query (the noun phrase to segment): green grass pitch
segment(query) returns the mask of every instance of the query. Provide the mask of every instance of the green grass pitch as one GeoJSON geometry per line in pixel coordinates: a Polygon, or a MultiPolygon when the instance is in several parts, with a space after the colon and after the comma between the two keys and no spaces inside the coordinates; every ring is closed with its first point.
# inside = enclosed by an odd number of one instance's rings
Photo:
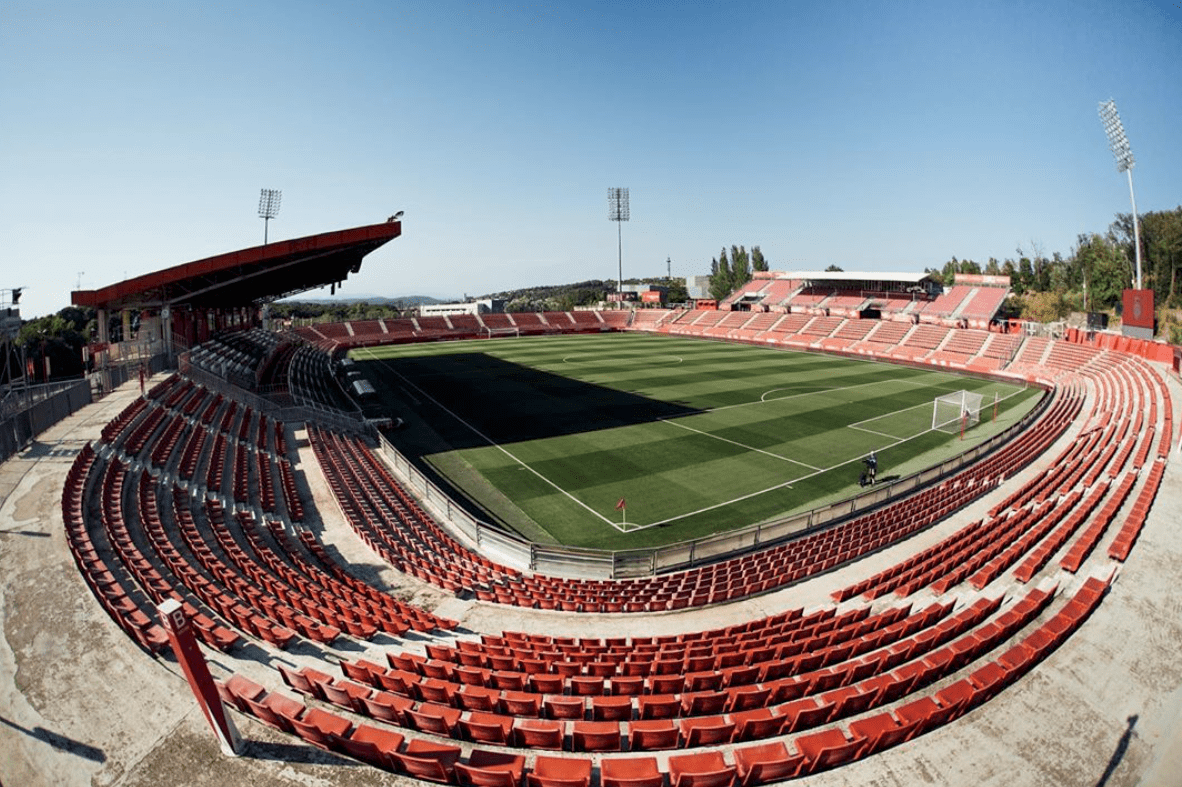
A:
{"type": "Polygon", "coordinates": [[[856,494],[863,457],[873,449],[879,456],[879,481],[934,465],[1014,423],[1033,406],[1042,391],[935,370],[780,349],[641,333],[610,333],[401,345],[355,350],[352,354],[379,392],[374,410],[404,418],[408,426],[392,435],[394,445],[426,471],[450,485],[485,518],[494,518],[536,541],[605,549],[640,548],[681,541],[781,517],[856,494]],[[981,423],[961,436],[930,431],[934,397],[963,389],[983,394],[981,423]]]}

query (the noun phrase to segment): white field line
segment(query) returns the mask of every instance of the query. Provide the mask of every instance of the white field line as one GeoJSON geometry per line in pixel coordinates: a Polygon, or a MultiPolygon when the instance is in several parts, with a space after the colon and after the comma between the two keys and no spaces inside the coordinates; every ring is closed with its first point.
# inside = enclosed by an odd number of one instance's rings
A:
{"type": "Polygon", "coordinates": [[[861,425],[869,422],[881,420],[885,418],[889,418],[903,412],[923,407],[927,407],[931,406],[931,402],[926,402],[920,404],[882,415],[877,416],[848,424],[848,428],[853,428],[860,429],[864,431],[874,431],[867,429],[863,429],[861,425]]]}
{"type": "MultiPolygon", "coordinates": [[[[635,529],[642,529],[672,523],[682,519],[711,511],[782,488],[790,488],[796,483],[831,470],[861,461],[862,457],[855,457],[849,460],[786,482],[699,509],[645,525],[634,525],[635,529]]],[[[884,435],[894,441],[875,450],[882,451],[925,435],[932,430],[928,428],[914,435],[904,438],[896,438],[884,435]]],[[[1018,389],[998,401],[1003,401],[1020,393],[1022,389],[1018,389]]]]}
{"type": "Polygon", "coordinates": [[[890,434],[854,425],[848,425],[849,428],[864,432],[889,439],[897,439],[895,435],[890,434]]]}
{"type": "MultiPolygon", "coordinates": [[[[374,359],[380,361],[402,380],[416,389],[424,396],[491,445],[504,453],[524,468],[531,472],[558,491],[601,520],[610,525],[619,532],[625,533],[671,523],[682,519],[711,511],[785,487],[790,488],[795,483],[861,460],[859,456],[826,468],[815,468],[813,472],[792,480],[695,510],[644,525],[629,522],[627,530],[622,529],[619,523],[615,522],[599,513],[541,474],[500,445],[468,423],[416,386],[391,366],[386,359],[378,358],[375,353],[374,359]]],[[[769,400],[762,398],[758,401],[725,406],[701,411],[702,414],[735,408],[762,404],[781,400],[828,393],[873,385],[880,385],[884,381],[875,381],[853,385],[838,387],[792,395],[769,400]]],[[[907,438],[898,438],[864,429],[859,430],[882,436],[894,441],[876,450],[884,450],[920,437],[932,430],[929,428],[907,438]]],[[[929,385],[917,380],[893,380],[892,383],[906,383],[916,385],[929,385]]],[[[658,419],[696,432],[700,431],[677,423],[667,418],[658,419]]],[[[884,365],[891,365],[886,362],[859,358],[863,362],[884,365]]],[[[773,454],[769,455],[807,467],[811,466],[773,454]]],[[[1019,393],[1025,388],[1016,390],[998,401],[1004,401],[1019,393]]],[[[901,412],[918,407],[928,406],[924,403],[896,412],[901,412]]],[[[717,439],[727,440],[707,433],[701,432],[717,439]]],[[[358,348],[362,352],[371,352],[366,348],[358,348]]],[[[936,374],[943,373],[938,370],[931,370],[936,374]]],[[[772,391],[784,389],[771,389],[762,396],[772,391]]],[[[758,452],[760,449],[749,448],[758,452]]],[[[848,426],[856,428],[853,424],[848,426]]]]}
{"type": "MultiPolygon", "coordinates": [[[[696,510],[645,525],[635,528],[641,529],[675,522],[682,519],[711,511],[783,488],[791,488],[796,483],[849,464],[862,461],[860,456],[800,477],[787,482],[776,485],[696,510]]],[[[877,450],[883,450],[916,438],[930,430],[925,431],[907,438],[899,439],[877,450]]]]}
{"type": "Polygon", "coordinates": [[[386,361],[379,361],[407,385],[416,390],[422,396],[433,403],[490,445],[503,453],[524,468],[586,510],[606,523],[615,527],[615,523],[578,499],[520,459],[431,396],[408,379],[386,361]]]}
{"type": "MultiPolygon", "coordinates": [[[[790,390],[786,388],[775,388],[765,391],[758,401],[754,401],[732,405],[727,405],[704,411],[711,412],[781,401],[848,390],[875,385],[882,385],[885,381],[880,380],[863,383],[822,389],[768,399],[768,394],[781,390],[790,390]]],[[[895,384],[902,383],[925,386],[930,384],[914,380],[892,380],[886,381],[895,384]]]]}
{"type": "Polygon", "coordinates": [[[805,463],[785,457],[781,455],[751,446],[708,432],[691,427],[672,419],[662,418],[660,421],[707,437],[734,445],[752,452],[763,454],[776,459],[806,467],[812,470],[817,470],[821,469],[805,463]]]}
{"type": "MultiPolygon", "coordinates": [[[[617,363],[620,362],[634,362],[638,364],[652,365],[652,358],[638,356],[634,357],[622,356],[609,361],[617,363]]],[[[598,363],[607,361],[596,361],[580,360],[579,355],[564,356],[562,359],[562,364],[598,363]]],[[[664,356],[662,360],[667,363],[671,360],[676,363],[684,363],[684,358],[677,356],[664,356]]]]}

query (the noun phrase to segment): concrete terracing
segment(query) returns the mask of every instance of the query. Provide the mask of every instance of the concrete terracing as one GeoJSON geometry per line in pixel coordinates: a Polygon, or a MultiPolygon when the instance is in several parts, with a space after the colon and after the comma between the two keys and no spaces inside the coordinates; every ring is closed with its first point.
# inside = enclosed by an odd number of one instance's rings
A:
{"type": "MultiPolygon", "coordinates": [[[[236,713],[234,719],[248,744],[244,757],[223,757],[173,659],[155,659],[136,646],[101,609],[82,579],[65,543],[60,502],[64,477],[78,450],[139,393],[129,385],[44,432],[33,446],[0,467],[0,784],[10,787],[49,785],[287,785],[420,784],[317,749],[236,713]]],[[[1105,557],[1113,527],[1078,576],[1055,571],[1061,591],[1074,591],[1088,573],[1119,569],[1114,585],[1095,613],[1057,651],[1009,688],[960,719],[902,745],[801,782],[828,785],[993,785],[1015,787],[1050,785],[1163,787],[1182,784],[1182,533],[1182,476],[1175,448],[1149,519],[1125,565],[1105,557]]],[[[570,636],[646,636],[717,628],[792,607],[830,605],[829,593],[912,555],[985,512],[1070,443],[1077,426],[1030,468],[937,527],[857,563],[788,589],[726,605],[664,614],[591,615],[534,611],[459,600],[387,569],[347,527],[309,450],[299,449],[303,488],[313,496],[327,546],[359,567],[358,574],[461,624],[453,635],[378,636],[369,644],[349,640],[336,651],[304,641],[283,653],[253,642],[209,657],[215,677],[238,671],[270,688],[281,687],[274,664],[326,666],[326,656],[382,660],[382,650],[421,652],[425,642],[511,630],[570,636]]],[[[1169,381],[1175,412],[1182,412],[1178,383],[1169,381]]],[[[971,599],[971,587],[957,586],[949,595],[971,599]]],[[[895,602],[893,595],[874,604],[877,609],[895,602]]]]}

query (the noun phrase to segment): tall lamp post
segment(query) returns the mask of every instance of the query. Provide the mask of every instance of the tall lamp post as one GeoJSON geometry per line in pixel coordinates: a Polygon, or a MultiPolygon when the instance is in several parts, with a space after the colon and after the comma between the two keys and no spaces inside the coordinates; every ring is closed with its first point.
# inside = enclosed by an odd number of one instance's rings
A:
{"type": "Polygon", "coordinates": [[[261,189],[258,213],[259,217],[264,219],[264,246],[268,241],[268,232],[267,234],[269,220],[277,216],[280,208],[282,195],[281,190],[275,189],[261,189]]]}
{"type": "Polygon", "coordinates": [[[609,220],[617,222],[618,234],[619,275],[618,282],[618,293],[622,293],[622,233],[619,222],[629,221],[630,216],[629,195],[629,187],[608,187],[609,220]]]}
{"type": "Polygon", "coordinates": [[[1139,236],[1139,225],[1133,187],[1132,169],[1134,165],[1134,158],[1114,101],[1112,99],[1099,103],[1099,112],[1111,149],[1116,160],[1118,171],[1127,173],[1132,207],[1136,268],[1136,289],[1142,290],[1142,266],[1139,236]]]}

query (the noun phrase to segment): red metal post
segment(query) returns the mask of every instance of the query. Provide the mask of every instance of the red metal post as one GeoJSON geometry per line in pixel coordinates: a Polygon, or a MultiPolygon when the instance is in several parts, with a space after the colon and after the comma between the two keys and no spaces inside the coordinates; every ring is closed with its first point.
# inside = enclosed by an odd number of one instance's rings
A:
{"type": "Polygon", "coordinates": [[[205,717],[214,731],[224,755],[235,756],[243,750],[243,743],[221,700],[191,626],[180,603],[174,599],[168,599],[157,606],[163,626],[168,636],[174,653],[205,717]]]}

